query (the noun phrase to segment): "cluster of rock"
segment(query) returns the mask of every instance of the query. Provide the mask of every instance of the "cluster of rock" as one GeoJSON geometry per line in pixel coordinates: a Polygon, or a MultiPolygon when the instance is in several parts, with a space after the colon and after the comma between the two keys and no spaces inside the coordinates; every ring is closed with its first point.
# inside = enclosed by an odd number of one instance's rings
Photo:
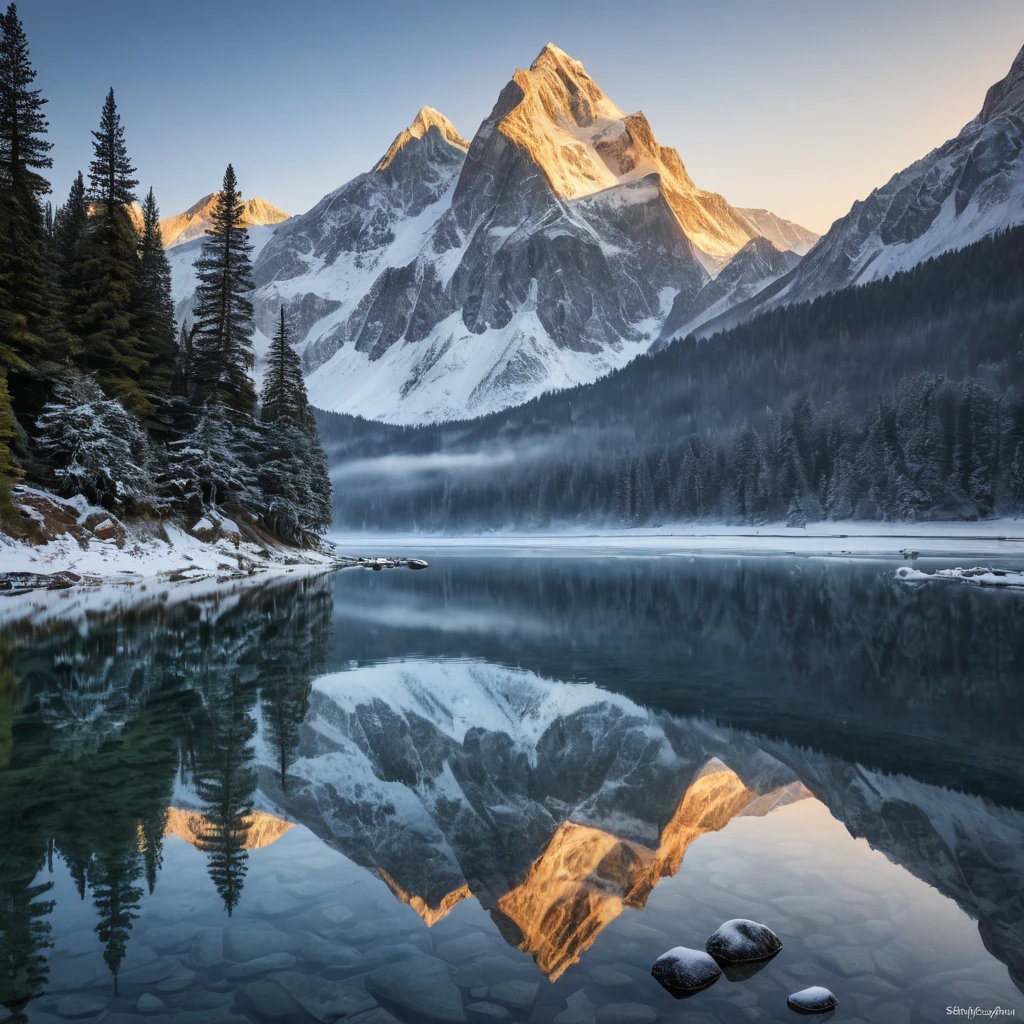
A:
{"type": "MultiPolygon", "coordinates": [[[[668,992],[678,998],[685,998],[713,985],[724,972],[729,981],[739,982],[751,977],[765,967],[782,949],[782,942],[774,932],[764,924],[745,919],[732,919],[722,924],[706,941],[704,951],[681,946],[674,947],[658,958],[652,967],[652,975],[668,992]]],[[[835,1008],[839,1002],[830,990],[819,986],[812,986],[791,994],[786,1001],[789,1007],[798,1012],[809,1014],[825,1013],[835,1008]]]]}

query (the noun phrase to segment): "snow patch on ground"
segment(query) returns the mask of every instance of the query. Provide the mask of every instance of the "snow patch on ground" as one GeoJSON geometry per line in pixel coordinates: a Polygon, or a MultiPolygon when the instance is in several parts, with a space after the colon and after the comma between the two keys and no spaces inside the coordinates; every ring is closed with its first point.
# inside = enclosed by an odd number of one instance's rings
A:
{"type": "Polygon", "coordinates": [[[896,570],[896,579],[909,583],[918,583],[939,580],[962,582],[975,586],[1013,588],[1024,588],[1024,571],[1009,570],[985,567],[940,569],[928,573],[905,565],[896,570]]]}

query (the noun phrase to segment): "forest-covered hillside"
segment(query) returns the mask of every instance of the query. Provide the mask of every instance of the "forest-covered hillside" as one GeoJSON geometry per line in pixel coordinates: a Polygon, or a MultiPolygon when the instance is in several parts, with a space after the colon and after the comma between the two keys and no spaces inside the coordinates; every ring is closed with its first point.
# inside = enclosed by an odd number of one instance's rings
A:
{"type": "Polygon", "coordinates": [[[968,519],[1018,512],[1024,504],[1024,229],[1016,228],[922,264],[903,274],[768,314],[704,341],[688,336],[592,385],[558,392],[483,419],[415,428],[396,427],[316,411],[336,482],[335,519],[345,526],[391,529],[453,529],[574,523],[632,525],[695,519],[746,522],[787,520],[796,526],[811,519],[968,519]]]}

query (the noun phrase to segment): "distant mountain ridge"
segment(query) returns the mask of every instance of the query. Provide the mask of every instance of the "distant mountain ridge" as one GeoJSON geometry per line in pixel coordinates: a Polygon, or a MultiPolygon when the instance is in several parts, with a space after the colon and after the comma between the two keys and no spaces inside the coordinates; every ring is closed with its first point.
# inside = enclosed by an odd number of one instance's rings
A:
{"type": "Polygon", "coordinates": [[[823,294],[885,278],[950,250],[962,248],[1004,229],[1024,222],[1024,50],[1022,46],[1005,77],[989,88],[979,113],[957,135],[898,173],[864,200],[855,202],[847,215],[837,220],[790,277],[751,301],[735,307],[699,328],[704,336],[750,318],[763,311],[816,298],[823,294]]]}
{"type": "MultiPolygon", "coordinates": [[[[160,227],[165,248],[171,248],[204,236],[205,232],[212,226],[211,213],[217,198],[217,193],[211,193],[201,199],[184,212],[161,220],[160,227]]],[[[291,216],[260,197],[254,197],[243,203],[243,219],[245,226],[275,225],[285,221],[291,216]]]]}

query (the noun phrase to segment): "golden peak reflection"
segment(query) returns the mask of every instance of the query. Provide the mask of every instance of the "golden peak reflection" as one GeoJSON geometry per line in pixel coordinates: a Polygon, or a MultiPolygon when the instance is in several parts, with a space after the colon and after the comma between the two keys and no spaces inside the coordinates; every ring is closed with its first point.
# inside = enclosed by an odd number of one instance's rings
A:
{"type": "Polygon", "coordinates": [[[378,866],[376,870],[398,899],[412,908],[429,927],[448,915],[455,906],[464,899],[471,897],[472,893],[468,885],[464,885],[450,892],[443,897],[436,908],[431,908],[421,896],[408,894],[384,869],[378,866]]]}
{"type": "Polygon", "coordinates": [[[519,948],[529,953],[549,980],[554,981],[589,948],[603,928],[626,908],[641,909],[660,879],[675,875],[690,844],[704,833],[720,830],[739,814],[761,816],[782,805],[812,795],[799,782],[762,795],[749,790],[734,772],[715,759],[708,763],[683,796],[673,816],[662,831],[656,851],[589,826],[565,822],[557,830],[543,853],[532,865],[523,883],[499,899],[498,908],[518,926],[524,938],[519,948]]]}
{"type": "MultiPolygon", "coordinates": [[[[248,823],[243,849],[252,850],[264,848],[274,843],[293,827],[293,823],[289,822],[263,811],[255,811],[244,820],[248,823]]],[[[210,825],[205,817],[199,812],[169,807],[167,814],[167,822],[164,835],[173,835],[195,846],[210,829],[210,825]]]]}

